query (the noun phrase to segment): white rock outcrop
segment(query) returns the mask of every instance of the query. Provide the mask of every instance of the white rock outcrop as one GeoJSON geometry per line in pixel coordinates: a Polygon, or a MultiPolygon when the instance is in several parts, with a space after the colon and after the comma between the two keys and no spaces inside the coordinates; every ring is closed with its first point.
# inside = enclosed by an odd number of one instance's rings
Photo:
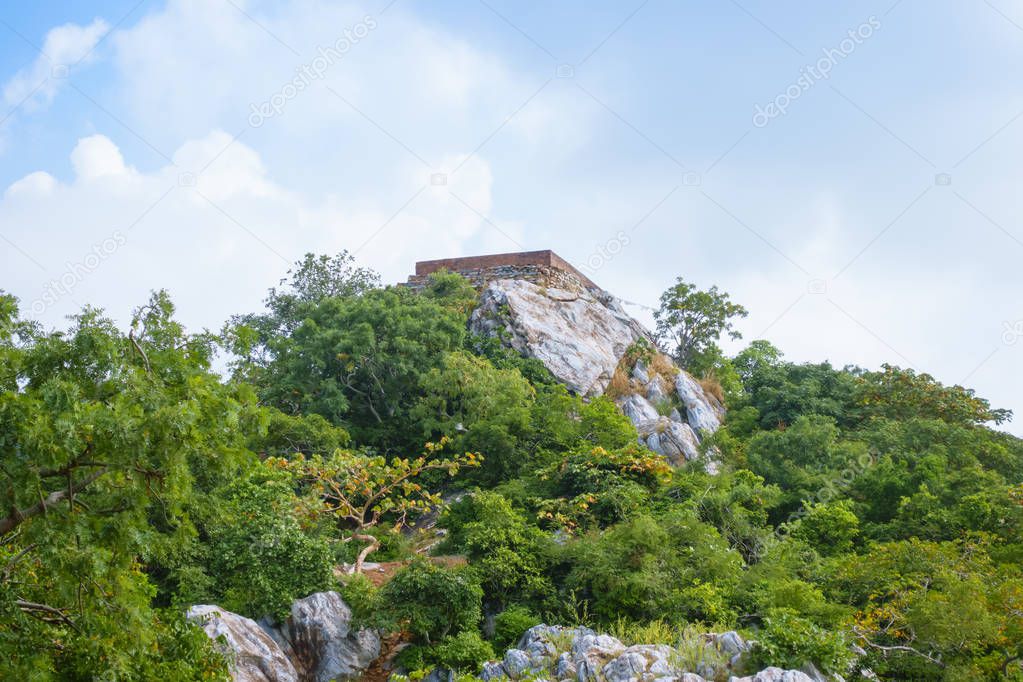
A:
{"type": "Polygon", "coordinates": [[[352,630],[352,611],[336,591],[313,594],[292,604],[290,617],[282,624],[269,632],[291,659],[302,674],[302,679],[312,682],[330,682],[357,678],[380,654],[380,637],[375,631],[367,629],[352,630]]]}
{"type": "MultiPolygon", "coordinates": [[[[544,287],[525,280],[501,279],[490,282],[481,293],[480,304],[471,316],[470,327],[474,333],[499,337],[507,345],[525,356],[539,359],[553,376],[577,394],[587,397],[602,395],[607,388],[627,349],[640,339],[652,340],[650,332],[624,311],[616,299],[605,293],[583,288],[570,290],[544,287]]],[[[642,444],[677,465],[701,458],[699,447],[702,438],[719,428],[725,410],[714,397],[707,394],[694,378],[681,369],[672,368],[672,372],[659,373],[638,363],[632,368],[629,380],[634,391],[615,400],[621,410],[637,426],[642,444]],[[672,408],[667,416],[659,415],[658,406],[665,410],[672,408]]]]}
{"type": "Polygon", "coordinates": [[[380,655],[381,642],[377,633],[368,629],[353,630],[351,610],[337,592],[321,592],[292,603],[291,613],[284,623],[276,626],[265,619],[259,623],[212,605],[192,606],[186,617],[201,626],[211,639],[225,638],[219,644],[232,661],[231,671],[234,682],[330,682],[355,679],[380,655]]]}
{"type": "Polygon", "coordinates": [[[482,292],[479,306],[473,313],[470,324],[474,332],[501,337],[509,346],[525,355],[539,359],[555,377],[575,393],[588,397],[600,396],[605,391],[625,350],[643,334],[642,327],[619,307],[602,301],[588,291],[574,291],[542,287],[524,280],[507,279],[491,282],[482,292]]]}
{"type": "Polygon", "coordinates": [[[688,423],[698,433],[708,432],[712,433],[720,427],[724,411],[716,399],[706,393],[698,382],[688,373],[680,371],[676,376],[675,383],[676,392],[686,409],[688,423]]]}
{"type": "Polygon", "coordinates": [[[642,645],[627,646],[617,639],[584,627],[568,628],[557,626],[538,625],[528,630],[518,642],[517,648],[509,650],[502,661],[486,663],[479,678],[485,680],[513,680],[531,679],[621,682],[706,682],[710,680],[727,678],[732,682],[813,682],[803,671],[769,668],[747,677],[736,677],[733,673],[743,665],[743,657],[750,649],[750,644],[735,632],[703,635],[703,646],[707,653],[691,664],[668,645],[642,645]],[[684,669],[690,665],[698,670],[684,669]]]}
{"type": "Polygon", "coordinates": [[[188,610],[187,619],[201,627],[211,639],[215,641],[231,661],[231,673],[235,682],[299,682],[299,676],[295,667],[278,645],[255,621],[224,610],[214,605],[195,605],[188,610]]]}

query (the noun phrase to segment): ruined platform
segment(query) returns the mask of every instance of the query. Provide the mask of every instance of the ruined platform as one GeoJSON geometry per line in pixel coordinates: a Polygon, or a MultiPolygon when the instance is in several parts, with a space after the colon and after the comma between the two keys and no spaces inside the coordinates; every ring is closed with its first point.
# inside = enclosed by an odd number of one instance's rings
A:
{"type": "Polygon", "coordinates": [[[601,293],[601,288],[573,266],[551,250],[541,250],[422,261],[416,263],[415,274],[410,277],[406,285],[418,289],[424,286],[430,274],[443,270],[458,273],[467,279],[476,287],[482,289],[491,281],[507,279],[525,280],[541,286],[572,290],[589,290],[601,293]]]}

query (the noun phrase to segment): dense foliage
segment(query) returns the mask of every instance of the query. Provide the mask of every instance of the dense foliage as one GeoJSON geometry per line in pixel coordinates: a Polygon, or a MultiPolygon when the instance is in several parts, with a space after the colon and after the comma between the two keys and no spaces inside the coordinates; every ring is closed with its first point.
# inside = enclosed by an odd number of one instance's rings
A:
{"type": "Polygon", "coordinates": [[[321,590],[340,589],[363,623],[386,629],[411,644],[400,658],[409,669],[442,666],[471,672],[540,621],[597,626],[634,641],[694,642],[694,629],[738,629],[758,641],[749,665],[816,666],[829,673],[868,667],[884,679],[1023,679],[1023,441],[993,428],[1011,417],[964,388],[944,386],[926,374],[887,365],[877,371],[790,362],[762,339],[729,359],[715,343],[745,311],[715,289],[703,293],[681,280],[665,294],[659,329],[683,363],[719,378],[728,404],[727,422],[710,440],[722,467],[712,475],[700,465],[675,469],[638,444],[635,429],[608,398],[585,401],[570,394],[537,363],[466,331],[475,294],[462,278],[440,272],[422,292],[387,286],[346,255],[307,258],[268,296],[266,312],[236,316],[219,335],[186,333],[163,292],[138,309],[126,333],[96,310],[86,309],[63,331],[46,331],[20,317],[15,299],[0,295],[0,673],[3,679],[225,679],[226,663],[202,632],[182,618],[189,604],[215,603],[250,617],[282,618],[293,600],[321,590]],[[358,574],[364,560],[395,562],[390,579],[378,588],[358,574]],[[225,380],[212,370],[217,349],[229,354],[231,376],[225,380]],[[354,564],[354,577],[336,569],[354,564]]]}

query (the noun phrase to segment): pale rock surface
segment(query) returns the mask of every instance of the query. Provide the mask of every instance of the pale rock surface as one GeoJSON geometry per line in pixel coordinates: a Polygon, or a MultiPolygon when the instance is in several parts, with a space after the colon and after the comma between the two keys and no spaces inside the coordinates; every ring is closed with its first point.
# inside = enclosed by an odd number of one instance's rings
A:
{"type": "Polygon", "coordinates": [[[685,372],[679,372],[675,380],[676,391],[686,409],[688,423],[698,433],[708,432],[713,433],[720,427],[721,419],[719,408],[715,406],[716,400],[708,396],[700,385],[692,376],[685,372]]]}
{"type": "Polygon", "coordinates": [[[380,639],[376,632],[367,629],[353,630],[351,610],[337,592],[321,592],[296,601],[292,604],[290,617],[278,627],[265,619],[259,623],[214,606],[205,605],[195,606],[188,610],[187,618],[200,625],[212,640],[224,634],[226,647],[234,659],[232,674],[235,682],[327,682],[355,679],[380,655],[380,639]]]}
{"type": "Polygon", "coordinates": [[[679,465],[689,461],[694,461],[700,457],[698,436],[686,422],[673,421],[668,417],[659,416],[654,419],[640,421],[635,424],[641,441],[645,443],[649,449],[662,455],[673,465],[679,465]]]}
{"type": "Polygon", "coordinates": [[[305,672],[304,678],[314,682],[330,682],[358,677],[380,654],[380,638],[374,631],[365,629],[354,631],[351,626],[352,611],[336,591],[316,593],[292,603],[290,618],[276,630],[280,634],[274,639],[283,640],[289,645],[283,648],[286,652],[289,647],[297,667],[305,672]]]}
{"type": "Polygon", "coordinates": [[[482,293],[479,306],[472,315],[470,325],[474,332],[489,335],[500,334],[512,348],[525,355],[539,359],[556,378],[577,394],[592,398],[603,394],[625,350],[643,334],[642,327],[611,301],[599,299],[588,291],[573,291],[542,287],[526,281],[510,279],[491,282],[482,293]]]}
{"type": "MultiPolygon", "coordinates": [[[[482,680],[521,679],[572,680],[579,682],[706,682],[730,673],[740,656],[750,650],[750,644],[735,632],[704,635],[707,645],[734,661],[718,671],[707,665],[697,672],[676,669],[677,661],[670,647],[663,645],[636,645],[627,647],[617,639],[584,627],[568,628],[557,626],[538,625],[526,631],[515,649],[508,650],[503,661],[484,664],[481,676],[482,680]]],[[[749,677],[730,677],[731,682],[810,682],[804,672],[769,668],[749,677]]]]}
{"type": "Polygon", "coordinates": [[[635,424],[651,420],[657,420],[660,415],[652,403],[639,394],[630,394],[619,399],[616,402],[623,413],[635,424]]]}
{"type": "Polygon", "coordinates": [[[637,361],[634,367],[631,375],[633,379],[644,385],[650,381],[649,374],[647,369],[642,361],[637,361]]]}
{"type": "Polygon", "coordinates": [[[232,659],[231,673],[235,682],[299,682],[297,670],[275,641],[261,629],[255,621],[224,610],[214,605],[195,605],[188,610],[187,619],[201,627],[210,638],[226,649],[225,653],[232,659]]]}
{"type": "Polygon", "coordinates": [[[652,404],[656,404],[661,401],[670,400],[669,390],[665,386],[665,382],[663,378],[658,375],[656,375],[645,384],[646,390],[646,397],[652,404]]]}

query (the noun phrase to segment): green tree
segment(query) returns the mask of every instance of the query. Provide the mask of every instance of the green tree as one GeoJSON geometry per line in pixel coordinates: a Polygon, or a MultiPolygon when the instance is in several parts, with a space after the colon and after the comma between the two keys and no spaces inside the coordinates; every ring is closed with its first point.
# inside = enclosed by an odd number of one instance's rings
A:
{"type": "Polygon", "coordinates": [[[412,459],[394,457],[389,460],[381,456],[367,456],[339,450],[329,457],[316,456],[309,459],[300,456],[292,460],[271,460],[268,464],[291,471],[311,496],[323,506],[317,510],[333,517],[344,530],[343,542],[358,541],[366,543],[355,559],[355,572],[360,574],[366,557],[381,546],[381,540],[370,532],[386,519],[392,521],[391,532],[400,532],[410,515],[443,508],[443,500],[440,494],[429,490],[422,481],[425,472],[442,471],[453,477],[462,467],[478,467],[482,457],[473,453],[451,459],[437,459],[436,455],[448,444],[445,438],[437,443],[427,443],[425,455],[412,459]]]}
{"type": "Polygon", "coordinates": [[[791,535],[805,542],[823,555],[835,555],[849,552],[859,534],[859,519],[852,510],[852,503],[849,499],[828,503],[809,503],[800,519],[795,522],[791,535]]]}
{"type": "Polygon", "coordinates": [[[530,417],[535,391],[516,369],[496,369],[485,359],[460,350],[445,355],[440,366],[425,373],[420,380],[422,391],[419,404],[413,409],[412,418],[420,424],[425,438],[444,436],[452,438],[458,449],[485,452],[487,457],[480,474],[483,482],[492,485],[517,474],[523,464],[520,452],[522,440],[529,435],[530,417]]]}
{"type": "Polygon", "coordinates": [[[374,289],[358,297],[329,297],[297,306],[302,320],[291,333],[269,336],[266,356],[252,358],[259,371],[249,371],[246,376],[260,384],[262,397],[288,414],[313,413],[321,415],[335,425],[346,425],[358,441],[396,450],[414,448],[418,430],[410,413],[420,399],[420,376],[441,365],[447,353],[461,347],[465,333],[465,312],[427,294],[417,294],[404,288],[374,289]]]}
{"type": "Polygon", "coordinates": [[[572,567],[565,581],[565,589],[574,593],[576,598],[588,602],[590,612],[606,625],[622,617],[640,621],[648,621],[663,618],[676,623],[688,621],[725,622],[734,617],[729,604],[731,593],[740,578],[742,562],[738,554],[730,549],[714,528],[697,520],[692,513],[679,510],[665,517],[639,516],[600,533],[589,533],[569,548],[572,567]]]}
{"type": "Polygon", "coordinates": [[[470,562],[471,569],[478,578],[488,602],[499,607],[513,600],[540,603],[553,592],[553,586],[547,574],[553,559],[553,543],[548,535],[526,520],[522,513],[512,508],[508,501],[498,493],[481,491],[468,495],[445,512],[439,523],[450,533],[440,549],[463,553],[470,562]]]}
{"type": "Polygon", "coordinates": [[[733,319],[747,316],[746,309],[730,300],[728,294],[720,292],[715,285],[705,291],[698,290],[695,285],[678,278],[675,284],[661,295],[659,309],[654,313],[657,335],[660,341],[671,347],[675,359],[681,367],[689,368],[698,355],[715,349],[718,340],[723,333],[734,339],[741,338],[741,334],[733,329],[733,319]]]}
{"type": "Polygon", "coordinates": [[[4,331],[0,331],[0,350],[4,357],[0,394],[0,508],[5,510],[0,518],[0,677],[15,679],[49,678],[82,679],[104,672],[129,681],[177,669],[181,679],[195,679],[223,668],[204,637],[194,637],[178,615],[162,613],[153,608],[158,589],[145,569],[193,541],[195,530],[187,514],[200,486],[224,484],[255,459],[244,447],[244,427],[260,412],[250,389],[223,387],[209,369],[211,346],[208,336],[188,336],[172,318],[173,306],[162,292],[135,313],[130,333],[124,334],[97,311],[89,308],[73,318],[69,331],[48,333],[16,321],[13,300],[3,296],[4,331]]]}

